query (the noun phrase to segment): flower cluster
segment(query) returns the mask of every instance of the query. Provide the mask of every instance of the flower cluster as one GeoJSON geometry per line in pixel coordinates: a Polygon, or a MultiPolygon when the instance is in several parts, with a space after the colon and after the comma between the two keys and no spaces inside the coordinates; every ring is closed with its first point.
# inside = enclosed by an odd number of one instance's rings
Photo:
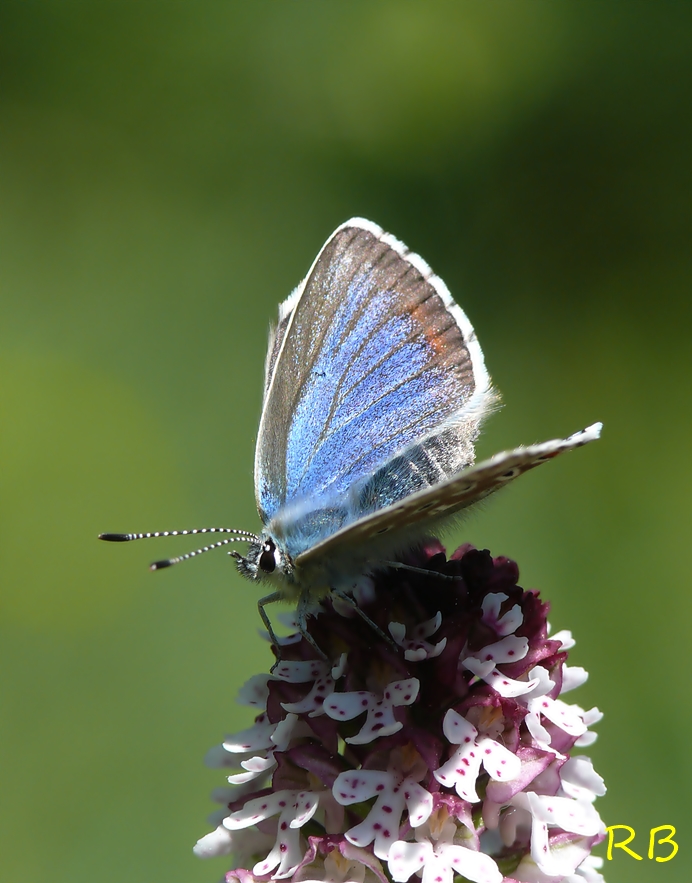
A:
{"type": "Polygon", "coordinates": [[[605,828],[593,804],[606,788],[587,757],[571,750],[588,746],[596,739],[590,728],[602,715],[565,702],[561,696],[587,679],[585,670],[565,664],[572,640],[568,631],[549,636],[546,606],[535,592],[519,588],[516,564],[464,545],[447,559],[441,545],[433,542],[406,561],[411,569],[386,570],[367,579],[353,591],[360,608],[379,626],[380,635],[339,598],[325,600],[321,614],[310,620],[310,633],[329,661],[317,660],[315,650],[299,633],[281,641],[273,674],[253,676],[241,690],[240,701],[258,709],[255,723],[210,753],[210,763],[236,769],[216,798],[222,805],[216,830],[202,838],[194,849],[201,858],[232,853],[239,866],[227,874],[228,883],[287,879],[296,883],[403,883],[416,874],[426,883],[451,883],[455,876],[477,883],[569,881],[575,883],[604,881],[590,849],[604,837],[605,828]]]}

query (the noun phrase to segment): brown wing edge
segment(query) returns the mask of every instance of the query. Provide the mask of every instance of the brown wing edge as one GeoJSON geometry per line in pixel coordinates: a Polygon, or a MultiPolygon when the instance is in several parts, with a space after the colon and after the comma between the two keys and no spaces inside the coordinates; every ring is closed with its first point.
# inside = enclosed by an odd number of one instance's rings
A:
{"type": "Polygon", "coordinates": [[[279,306],[279,319],[277,325],[270,330],[268,350],[266,355],[262,410],[256,439],[254,465],[256,505],[262,521],[267,522],[260,505],[258,493],[262,443],[265,421],[266,408],[275,375],[279,369],[285,342],[290,332],[297,308],[309,281],[325,250],[339,234],[348,229],[367,231],[413,266],[433,288],[460,330],[471,360],[474,383],[474,392],[462,410],[464,415],[472,414],[479,422],[499,406],[499,395],[493,387],[485,364],[484,357],[473,327],[465,313],[455,301],[443,280],[435,274],[425,260],[416,253],[411,251],[398,239],[385,231],[375,223],[360,217],[353,217],[336,228],[322,246],[305,277],[279,306]]]}
{"type": "Polygon", "coordinates": [[[343,550],[349,539],[375,539],[397,529],[403,529],[421,522],[452,515],[493,492],[520,475],[560,454],[583,446],[600,437],[603,423],[597,422],[564,439],[555,439],[534,445],[521,447],[500,453],[463,471],[452,478],[432,487],[412,494],[401,501],[378,511],[343,528],[297,557],[295,563],[297,568],[329,556],[331,551],[343,550]],[[442,489],[446,491],[443,505],[439,502],[442,489]]]}

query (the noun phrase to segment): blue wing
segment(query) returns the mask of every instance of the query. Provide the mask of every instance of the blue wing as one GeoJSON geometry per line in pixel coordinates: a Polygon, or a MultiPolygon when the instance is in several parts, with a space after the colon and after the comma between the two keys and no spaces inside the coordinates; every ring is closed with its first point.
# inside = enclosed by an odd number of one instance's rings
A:
{"type": "Polygon", "coordinates": [[[265,395],[256,451],[255,479],[258,510],[265,524],[283,507],[296,505],[319,509],[318,500],[340,500],[360,480],[390,466],[395,456],[413,445],[431,453],[425,462],[414,463],[400,480],[386,483],[388,498],[370,503],[371,510],[436,482],[473,462],[473,442],[480,420],[493,399],[489,378],[471,325],[442,282],[421,259],[369,221],[354,219],[338,228],[320,252],[307,278],[281,308],[279,325],[268,355],[265,395]],[[435,446],[435,439],[448,440],[435,446]]]}
{"type": "Polygon", "coordinates": [[[354,574],[368,567],[373,547],[380,548],[379,561],[388,559],[382,552],[390,541],[390,551],[403,547],[401,540],[422,535],[440,527],[451,516],[493,493],[520,475],[566,451],[576,449],[600,437],[602,426],[600,421],[568,437],[502,452],[483,462],[469,467],[431,487],[424,487],[391,505],[364,514],[357,519],[345,519],[339,529],[328,534],[315,534],[313,543],[305,543],[294,561],[300,569],[321,561],[326,572],[336,576],[343,573],[354,574]]]}

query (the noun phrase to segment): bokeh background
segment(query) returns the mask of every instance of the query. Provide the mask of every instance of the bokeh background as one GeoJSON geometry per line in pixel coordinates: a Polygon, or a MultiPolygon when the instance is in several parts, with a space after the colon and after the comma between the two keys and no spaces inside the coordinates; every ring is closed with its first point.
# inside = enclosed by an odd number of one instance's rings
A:
{"type": "Polygon", "coordinates": [[[208,794],[224,777],[202,766],[206,749],[250,722],[250,710],[233,705],[237,687],[270,660],[257,631],[256,589],[241,579],[223,552],[153,576],[147,562],[191,547],[173,542],[109,547],[96,541],[97,532],[214,525],[259,527],[253,501],[252,468],[267,326],[334,226],[356,213],[374,219],[424,256],[449,285],[475,325],[506,407],[489,422],[479,453],[570,433],[600,418],[606,424],[602,441],[527,476],[468,519],[447,542],[469,541],[519,560],[523,584],[551,599],[554,628],[572,628],[578,641],[570,661],[588,667],[592,678],[574,699],[607,713],[591,753],[610,790],[598,806],[607,823],[635,827],[640,863],[620,853],[604,869],[608,881],[687,881],[692,873],[690,820],[691,506],[691,168],[692,4],[682,2],[398,0],[202,2],[3,0],[0,10],[0,649],[0,880],[69,883],[216,881],[227,862],[199,862],[190,848],[207,829],[208,794]],[[646,859],[650,827],[674,824],[681,851],[667,864],[646,859]]]}

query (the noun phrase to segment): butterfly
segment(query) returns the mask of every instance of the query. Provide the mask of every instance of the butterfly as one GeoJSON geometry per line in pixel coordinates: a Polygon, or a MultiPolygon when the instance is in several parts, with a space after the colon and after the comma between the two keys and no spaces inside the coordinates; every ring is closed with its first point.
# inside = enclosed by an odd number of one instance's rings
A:
{"type": "Polygon", "coordinates": [[[474,329],[446,286],[423,259],[372,222],[356,217],[338,227],[324,244],[304,280],[280,306],[277,326],[271,331],[265,369],[263,404],[256,445],[254,474],[257,509],[263,526],[260,534],[226,528],[135,534],[101,534],[102,539],[118,541],[165,535],[223,532],[234,535],[189,554],[153,564],[155,570],[230,542],[248,542],[246,555],[233,551],[240,574],[274,589],[258,603],[272,639],[274,635],[264,605],[281,599],[296,602],[300,631],[310,640],[305,619],[330,592],[345,597],[362,574],[396,560],[465,509],[541,463],[599,437],[602,426],[599,422],[569,437],[505,451],[475,465],[474,443],[483,421],[498,404],[474,329]]]}

